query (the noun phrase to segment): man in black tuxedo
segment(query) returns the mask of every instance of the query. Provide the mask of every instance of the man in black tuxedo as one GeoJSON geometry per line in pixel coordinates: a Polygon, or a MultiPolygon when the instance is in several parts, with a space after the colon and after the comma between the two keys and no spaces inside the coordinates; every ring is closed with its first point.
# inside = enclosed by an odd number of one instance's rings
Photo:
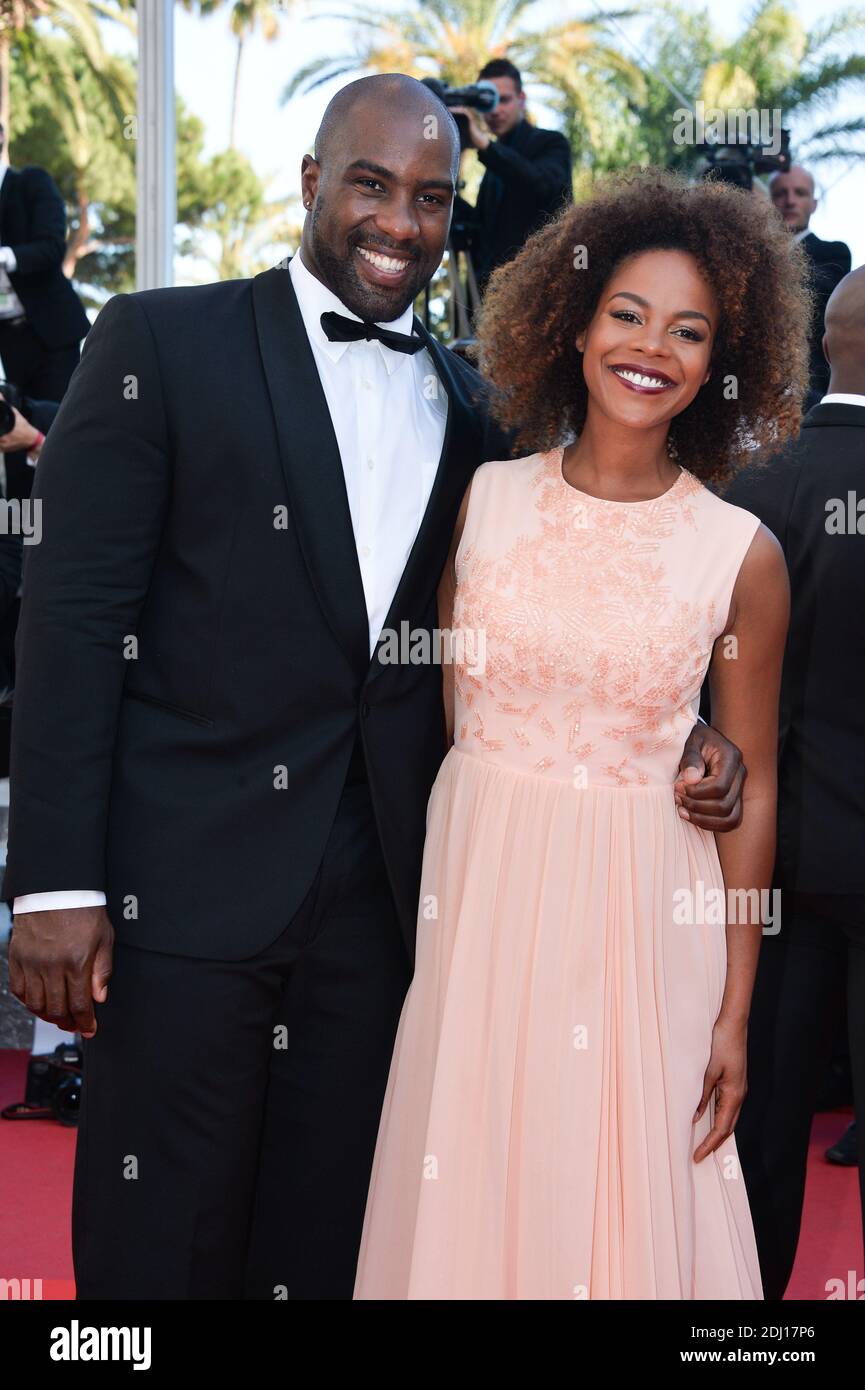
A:
{"type": "MultiPolygon", "coordinates": [[[[479,375],[426,333],[410,306],[437,266],[447,239],[459,156],[457,127],[427,87],[401,75],[380,75],[349,84],[333,98],[301,177],[306,216],[299,255],[253,279],[116,296],[100,313],[37,468],[35,494],[43,500],[43,542],[26,556],[15,704],[7,895],[15,895],[10,987],[34,1011],[86,1036],[84,1097],[76,1159],[72,1234],[79,1297],[350,1299],[376,1135],[398,1018],[412,969],[427,800],[447,745],[440,669],[383,656],[388,637],[436,629],[436,595],[460,502],[476,466],[509,450],[488,419],[479,375]]],[[[738,823],[743,775],[737,750],[701,725],[684,750],[692,786],[684,802],[696,823],[725,830],[738,823]]]]}
{"type": "MultiPolygon", "coordinates": [[[[865,268],[847,275],[831,296],[825,315],[825,349],[832,368],[828,394],[806,416],[800,438],[768,466],[742,472],[725,494],[726,499],[753,511],[781,541],[790,571],[792,607],[781,692],[776,886],[781,889],[781,930],[763,938],[749,1026],[749,1091],[735,1132],[755,1226],[766,1299],[781,1300],[792,1270],[799,1235],[811,1124],[846,989],[850,1051],[856,1108],[860,1121],[865,1112],[865,793],[859,772],[865,762],[862,692],[865,662],[865,268]]],[[[865,1154],[859,1149],[860,1190],[865,1214],[865,1154]]]]}
{"type": "Polygon", "coordinates": [[[465,117],[470,141],[486,171],[481,182],[475,207],[458,196],[455,206],[455,219],[466,225],[479,291],[482,295],[492,270],[519,251],[530,235],[572,198],[572,156],[568,140],[560,132],[541,129],[525,120],[525,98],[519,69],[506,59],[494,59],[481,70],[479,79],[493,82],[499,93],[499,105],[480,120],[477,111],[466,107],[452,108],[465,117]]]}
{"type": "Polygon", "coordinates": [[[792,165],[787,172],[773,174],[770,183],[770,195],[776,208],[788,226],[794,239],[801,242],[811,264],[811,277],[814,305],[810,343],[810,389],[804,404],[806,411],[819,402],[829,389],[829,367],[823,352],[824,320],[827,303],[832,292],[851,268],[851,253],[846,243],[823,241],[809,230],[810,219],[818,205],[813,176],[801,166],[792,165]]]}

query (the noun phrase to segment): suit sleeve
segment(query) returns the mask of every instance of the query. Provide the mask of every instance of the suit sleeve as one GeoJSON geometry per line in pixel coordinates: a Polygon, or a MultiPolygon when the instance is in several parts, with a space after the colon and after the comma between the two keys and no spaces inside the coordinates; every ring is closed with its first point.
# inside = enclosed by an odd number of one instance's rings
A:
{"type": "Polygon", "coordinates": [[[749,466],[737,474],[723,493],[724,500],[753,512],[775,536],[786,553],[788,525],[801,471],[795,452],[790,448],[762,466],[749,466]]]}
{"type": "Polygon", "coordinates": [[[83,353],[39,458],[31,501],[39,505],[40,543],[25,547],[22,603],[16,643],[16,679],[12,723],[9,852],[4,890],[7,896],[82,888],[105,890],[105,844],[113,749],[128,656],[126,639],[135,633],[159,547],[170,490],[170,460],[167,427],[155,344],[138,296],[118,295],[105,306],[85,341],[83,353]]]}
{"type": "Polygon", "coordinates": [[[490,411],[491,386],[472,364],[462,362],[461,367],[465,380],[465,387],[474,417],[480,456],[479,462],[508,459],[515,455],[514,433],[500,426],[490,411]]]}
{"type": "Polygon", "coordinates": [[[547,140],[535,156],[528,158],[511,147],[499,141],[492,141],[486,150],[479,152],[479,161],[500,176],[504,182],[532,194],[539,200],[545,200],[554,196],[558,190],[569,188],[571,179],[571,154],[567,139],[557,132],[549,132],[547,140]]]}
{"type": "Polygon", "coordinates": [[[16,259],[16,276],[36,275],[62,265],[66,244],[66,212],[62,197],[54,181],[45,169],[33,168],[26,171],[25,197],[29,216],[30,236],[26,242],[10,243],[16,259]]]}
{"type": "Polygon", "coordinates": [[[47,435],[55,420],[60,407],[59,402],[38,400],[25,398],[20,408],[22,413],[28,421],[42,432],[47,435]]]}

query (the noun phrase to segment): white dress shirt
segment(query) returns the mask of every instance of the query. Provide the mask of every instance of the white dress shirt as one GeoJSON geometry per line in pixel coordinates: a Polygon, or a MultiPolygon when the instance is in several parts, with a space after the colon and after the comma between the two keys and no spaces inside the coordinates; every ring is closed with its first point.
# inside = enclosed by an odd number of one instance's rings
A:
{"type": "MultiPolygon", "coordinates": [[[[330,310],[360,321],[303,263],[299,252],[291,258],[288,268],[324,392],[340,453],[369,622],[369,649],[372,654],[422,520],[435,477],[444,440],[448,406],[447,397],[427,348],[410,355],[385,347],[380,341],[330,342],[320,324],[321,314],[330,310]]],[[[82,891],[31,893],[14,900],[14,913],[106,904],[104,892],[82,891]]],[[[398,319],[380,325],[392,330],[411,334],[413,310],[410,305],[398,319]]]]}
{"type": "Polygon", "coordinates": [[[865,395],[854,393],[829,393],[822,398],[819,404],[847,404],[861,407],[865,407],[865,395]]]}
{"type": "MultiPolygon", "coordinates": [[[[329,310],[360,321],[332,292],[307,269],[298,252],[289,262],[289,271],[320,378],[339,447],[369,622],[369,649],[372,654],[425,511],[440,458],[447,416],[447,398],[427,349],[408,355],[389,348],[378,341],[330,342],[320,324],[321,314],[329,310]]],[[[380,325],[408,335],[412,330],[412,309],[409,305],[399,319],[380,325]]]]}
{"type": "MultiPolygon", "coordinates": [[[[17,268],[17,262],[13,249],[8,246],[0,246],[0,320],[7,318],[17,317],[25,313],[24,308],[13,288],[6,271],[14,272],[17,268]]],[[[9,163],[7,159],[0,157],[0,189],[5,178],[9,163]]]]}

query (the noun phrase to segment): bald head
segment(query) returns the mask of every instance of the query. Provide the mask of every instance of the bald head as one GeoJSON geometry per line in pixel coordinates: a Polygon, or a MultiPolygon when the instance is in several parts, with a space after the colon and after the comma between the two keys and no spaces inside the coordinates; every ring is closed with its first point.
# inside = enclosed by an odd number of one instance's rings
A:
{"type": "Polygon", "coordinates": [[[808,227],[810,218],[817,206],[813,176],[802,165],[792,165],[788,171],[774,174],[770,181],[769,189],[772,202],[792,232],[801,231],[808,227]]]}
{"type": "Polygon", "coordinates": [[[861,267],[847,274],[839,283],[828,300],[825,315],[824,351],[831,368],[829,392],[845,392],[865,395],[865,267],[861,267]]]}
{"type": "Polygon", "coordinates": [[[458,170],[460,153],[459,130],[455,119],[442,101],[424,84],[405,74],[390,73],[372,75],[353,81],[336,93],[327,106],[316,136],[314,150],[316,160],[321,164],[341,147],[353,121],[359,117],[370,121],[412,123],[423,133],[424,129],[436,132],[425,136],[428,140],[442,138],[450,141],[452,146],[454,176],[458,170]]]}
{"type": "Polygon", "coordinates": [[[459,170],[460,144],[458,125],[440,99],[423,84],[403,74],[379,74],[354,81],[339,91],[328,105],[315,141],[315,155],[303,157],[301,179],[306,217],[299,251],[304,264],[354,315],[382,324],[401,318],[438,268],[446,245],[459,170]]]}
{"type": "Polygon", "coordinates": [[[815,181],[813,176],[804,166],[797,164],[792,164],[786,173],[778,173],[773,176],[772,183],[776,179],[791,179],[796,183],[805,184],[813,197],[815,192],[815,181]]]}

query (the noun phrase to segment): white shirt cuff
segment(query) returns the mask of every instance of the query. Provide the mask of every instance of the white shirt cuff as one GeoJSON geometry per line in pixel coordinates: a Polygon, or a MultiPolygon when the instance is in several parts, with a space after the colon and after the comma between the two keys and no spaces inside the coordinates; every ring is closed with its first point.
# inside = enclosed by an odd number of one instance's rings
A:
{"type": "Polygon", "coordinates": [[[17,270],[17,259],[12,248],[8,246],[2,246],[0,249],[0,259],[7,270],[14,272],[17,270]]]}
{"type": "Polygon", "coordinates": [[[14,899],[13,916],[22,913],[83,907],[94,907],[106,905],[106,895],[102,892],[91,890],[69,890],[27,894],[14,899]]]}

